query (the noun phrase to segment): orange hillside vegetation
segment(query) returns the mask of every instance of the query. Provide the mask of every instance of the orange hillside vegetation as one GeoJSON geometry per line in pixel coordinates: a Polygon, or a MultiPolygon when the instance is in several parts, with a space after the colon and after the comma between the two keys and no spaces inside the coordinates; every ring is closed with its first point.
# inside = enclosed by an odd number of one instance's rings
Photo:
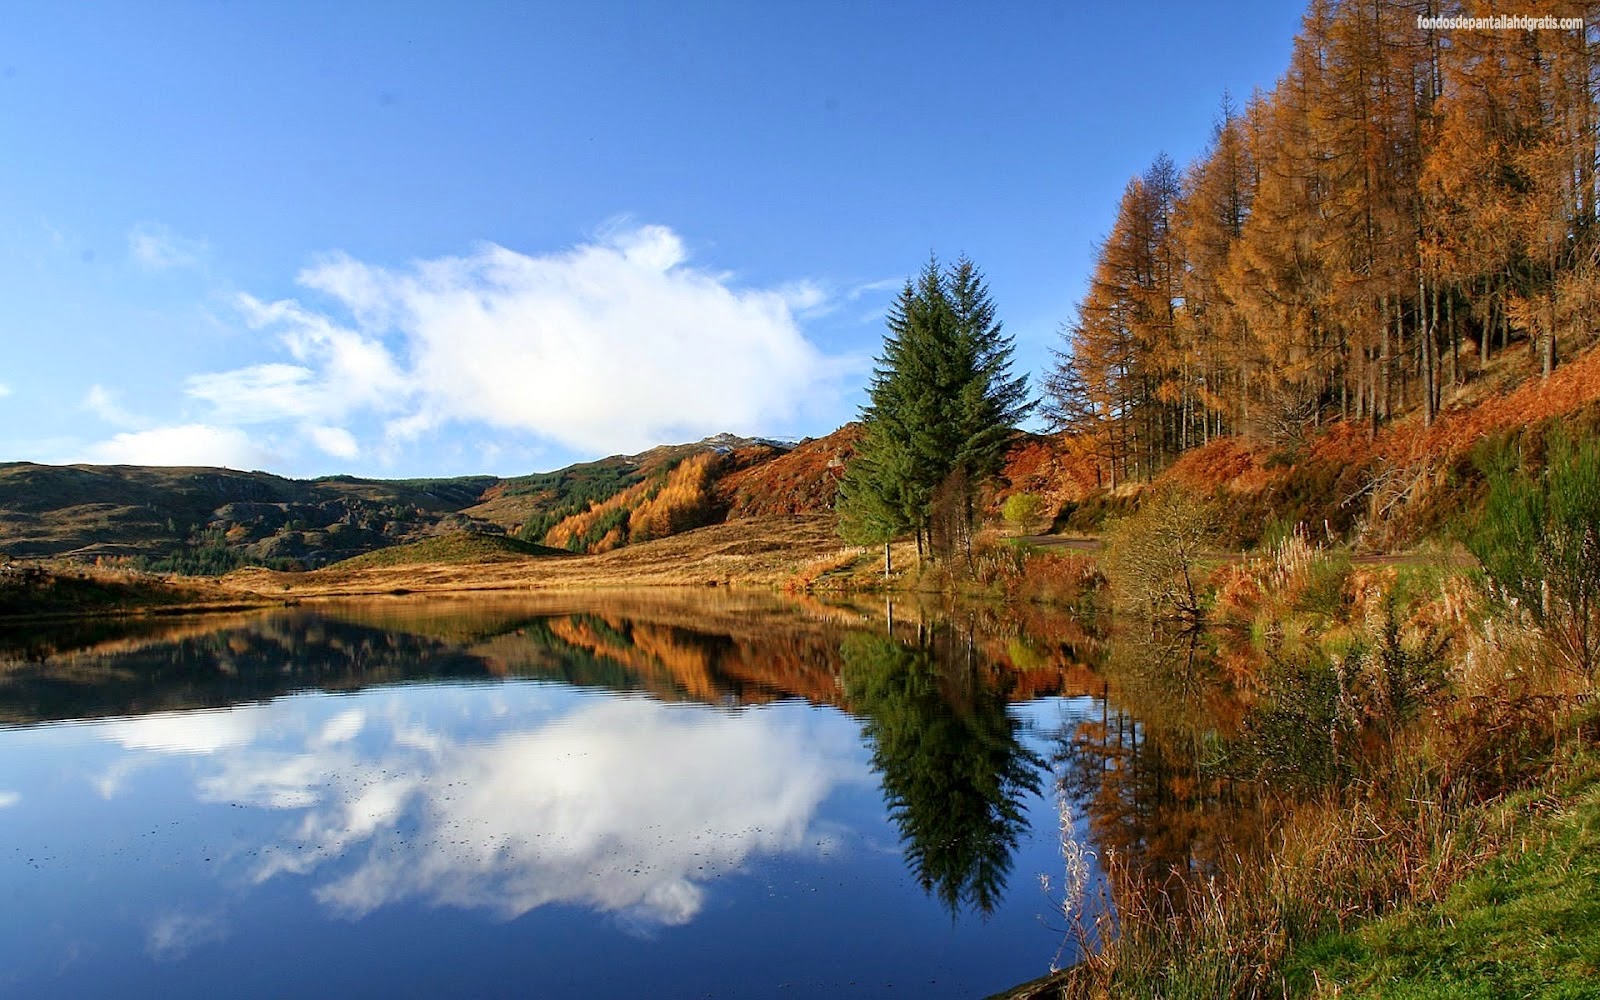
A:
{"type": "Polygon", "coordinates": [[[727,518],[733,519],[782,514],[826,513],[832,510],[840,479],[860,437],[860,424],[851,423],[826,436],[804,442],[785,454],[766,462],[724,476],[717,484],[718,498],[728,509],[727,518]]]}

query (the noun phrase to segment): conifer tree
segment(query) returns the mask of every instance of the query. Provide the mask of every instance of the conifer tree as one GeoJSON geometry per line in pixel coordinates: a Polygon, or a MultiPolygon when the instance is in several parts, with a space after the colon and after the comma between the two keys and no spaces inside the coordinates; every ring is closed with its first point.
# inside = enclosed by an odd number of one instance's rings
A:
{"type": "Polygon", "coordinates": [[[888,313],[883,351],[876,362],[868,389],[869,404],[862,409],[863,439],[840,487],[841,530],[848,540],[886,544],[893,538],[911,530],[916,536],[920,555],[931,538],[933,498],[949,483],[960,483],[959,503],[964,521],[969,527],[974,513],[970,487],[997,471],[1015,426],[1030,410],[1025,376],[1011,376],[1012,340],[1004,335],[980,270],[964,256],[946,270],[932,257],[914,281],[908,281],[888,313]]]}

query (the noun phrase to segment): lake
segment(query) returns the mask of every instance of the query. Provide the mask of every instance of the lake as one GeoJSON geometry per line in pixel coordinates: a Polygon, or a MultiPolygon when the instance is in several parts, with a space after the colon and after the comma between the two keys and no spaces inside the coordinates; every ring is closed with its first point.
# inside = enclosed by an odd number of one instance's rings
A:
{"type": "Polygon", "coordinates": [[[831,606],[722,592],[343,602],[240,615],[7,630],[0,646],[0,994],[33,997],[127,996],[985,996],[1076,959],[1060,910],[1063,814],[1080,844],[1119,835],[1123,851],[1146,836],[1125,831],[1151,810],[1130,783],[1110,784],[1141,737],[1091,665],[1092,630],[1063,616],[1020,623],[990,614],[831,606]]]}

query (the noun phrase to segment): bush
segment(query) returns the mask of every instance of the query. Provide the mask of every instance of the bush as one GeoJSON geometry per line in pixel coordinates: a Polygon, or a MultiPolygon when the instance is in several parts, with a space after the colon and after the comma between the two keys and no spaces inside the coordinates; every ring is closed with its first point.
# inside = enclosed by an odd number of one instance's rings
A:
{"type": "Polygon", "coordinates": [[[1512,614],[1526,614],[1546,636],[1560,660],[1592,680],[1600,654],[1600,441],[1591,436],[1575,441],[1559,428],[1549,437],[1546,467],[1537,474],[1503,448],[1483,456],[1490,491],[1477,526],[1465,533],[1464,543],[1482,565],[1491,598],[1512,614]]]}
{"type": "Polygon", "coordinates": [[[1142,497],[1139,511],[1115,522],[1106,532],[1107,564],[1118,602],[1154,619],[1200,624],[1205,616],[1197,574],[1199,557],[1213,538],[1216,515],[1214,506],[1208,501],[1173,485],[1153,488],[1142,497]]]}
{"type": "Polygon", "coordinates": [[[1001,508],[1001,514],[1006,523],[1013,527],[1018,535],[1030,534],[1036,529],[1040,521],[1044,505],[1043,499],[1037,495],[1028,493],[1015,493],[1006,499],[1001,508]]]}

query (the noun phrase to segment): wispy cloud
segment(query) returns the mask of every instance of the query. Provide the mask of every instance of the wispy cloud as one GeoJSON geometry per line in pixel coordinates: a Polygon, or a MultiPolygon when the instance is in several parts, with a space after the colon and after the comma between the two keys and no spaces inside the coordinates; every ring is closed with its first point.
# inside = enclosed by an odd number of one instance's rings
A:
{"type": "Polygon", "coordinates": [[[212,405],[212,422],[226,426],[292,420],[324,453],[353,457],[358,442],[337,426],[360,412],[380,416],[391,448],[448,423],[476,423],[529,434],[588,451],[626,450],[722,431],[762,432],[836,398],[856,359],[830,358],[805,337],[795,317],[823,307],[826,297],[818,285],[801,281],[774,288],[739,288],[729,276],[694,267],[679,236],[665,226],[614,226],[595,241],[538,257],[487,244],[470,255],[419,261],[402,270],[374,266],[338,253],[300,273],[300,285],[330,297],[351,319],[344,321],[293,300],[266,302],[243,295],[238,304],[253,327],[273,331],[292,360],[192,376],[187,394],[212,405]]]}
{"type": "Polygon", "coordinates": [[[129,252],[134,261],[148,270],[159,271],[198,265],[210,251],[208,241],[181,236],[165,225],[150,223],[141,223],[128,232],[129,252]]]}
{"type": "Polygon", "coordinates": [[[860,283],[852,287],[848,292],[846,296],[849,301],[854,302],[866,296],[888,291],[898,291],[905,283],[905,278],[890,278],[860,283]]]}
{"type": "Polygon", "coordinates": [[[281,450],[259,443],[238,428],[196,423],[120,433],[110,439],[90,445],[83,460],[97,464],[112,464],[225,467],[244,470],[272,468],[282,464],[284,456],[281,450]]]}
{"type": "Polygon", "coordinates": [[[137,429],[149,427],[150,421],[126,409],[119,401],[115,392],[95,383],[89,390],[82,403],[83,408],[88,410],[107,423],[117,427],[128,429],[137,429]]]}
{"type": "Polygon", "coordinates": [[[65,249],[68,242],[67,235],[63,230],[46,219],[40,218],[40,226],[51,249],[58,251],[65,249]]]}
{"type": "Polygon", "coordinates": [[[13,391],[9,385],[4,383],[0,383],[0,399],[11,395],[13,391]]]}

